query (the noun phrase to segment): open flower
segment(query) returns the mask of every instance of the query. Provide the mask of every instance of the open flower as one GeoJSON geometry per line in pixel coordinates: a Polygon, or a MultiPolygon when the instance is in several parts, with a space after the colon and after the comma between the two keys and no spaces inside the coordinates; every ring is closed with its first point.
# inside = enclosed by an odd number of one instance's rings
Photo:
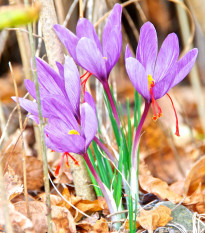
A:
{"type": "Polygon", "coordinates": [[[184,79],[190,71],[194,64],[198,53],[198,51],[196,48],[191,50],[179,60],[179,46],[177,34],[173,33],[169,34],[164,41],[158,53],[158,44],[156,31],[153,25],[149,21],[141,27],[139,41],[136,53],[136,58],[133,58],[129,49],[127,45],[125,57],[126,69],[129,77],[132,83],[135,88],[145,99],[148,103],[152,103],[153,109],[153,119],[157,120],[158,117],[162,116],[162,111],[156,100],[162,97],[167,94],[170,99],[175,112],[176,120],[176,135],[179,136],[178,121],[176,112],[171,97],[167,93],[170,89],[176,85],[184,79]]]}
{"type": "Polygon", "coordinates": [[[76,29],[76,35],[71,32],[71,31],[60,25],[54,25],[54,29],[58,36],[61,41],[67,49],[77,64],[79,65],[99,79],[102,83],[106,81],[107,82],[108,77],[112,69],[117,62],[119,58],[121,50],[122,45],[121,24],[121,15],[122,9],[120,4],[115,4],[115,5],[109,17],[108,18],[102,34],[102,46],[93,25],[90,21],[85,18],[79,19],[76,29]]]}
{"type": "MultiPolygon", "coordinates": [[[[81,89],[79,72],[72,58],[68,56],[65,59],[65,63],[63,67],[60,63],[57,63],[57,68],[58,66],[59,74],[53,69],[45,62],[41,58],[36,58],[37,71],[38,79],[40,86],[40,98],[43,103],[44,99],[54,98],[65,107],[60,109],[56,113],[57,115],[59,111],[66,112],[72,112],[76,119],[80,122],[80,114],[79,110],[80,102],[80,95],[81,89]]],[[[34,120],[38,123],[38,108],[37,103],[23,98],[19,98],[19,102],[21,106],[30,113],[29,117],[34,120]]],[[[25,84],[26,88],[32,97],[37,101],[35,85],[31,80],[26,79],[25,84]]],[[[43,117],[48,118],[51,113],[48,108],[46,111],[42,102],[42,111],[43,117]]],[[[12,97],[15,101],[16,101],[16,97],[12,97]]]]}

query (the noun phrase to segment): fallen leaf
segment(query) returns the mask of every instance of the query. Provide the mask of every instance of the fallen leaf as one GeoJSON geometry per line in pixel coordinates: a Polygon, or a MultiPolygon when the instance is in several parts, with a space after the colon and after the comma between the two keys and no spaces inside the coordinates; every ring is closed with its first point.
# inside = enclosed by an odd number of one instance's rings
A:
{"type": "Polygon", "coordinates": [[[8,167],[8,171],[5,173],[4,178],[5,186],[7,194],[8,199],[11,200],[15,197],[22,193],[23,191],[23,186],[20,180],[19,181],[19,177],[16,175],[11,167],[8,167]]]}
{"type": "Polygon", "coordinates": [[[186,178],[184,186],[184,195],[191,195],[197,189],[200,184],[205,186],[205,157],[204,155],[201,159],[196,162],[189,172],[186,178]]]}
{"type": "MultiPolygon", "coordinates": [[[[16,175],[18,175],[22,182],[23,182],[23,165],[22,148],[21,139],[19,139],[20,133],[18,129],[9,139],[6,143],[2,150],[1,156],[2,162],[2,166],[5,171],[8,167],[8,165],[13,169],[16,175]]],[[[26,156],[26,165],[27,181],[27,185],[28,189],[33,190],[34,190],[38,189],[42,187],[44,183],[43,178],[43,166],[42,161],[41,161],[36,158],[32,156],[26,156]]]]}
{"type": "MultiPolygon", "coordinates": [[[[53,227],[52,225],[52,227],[54,232],[62,232],[62,233],[66,232],[71,233],[75,233],[76,231],[75,223],[73,218],[70,212],[66,208],[57,206],[52,206],[52,213],[51,211],[53,227]]],[[[29,207],[31,218],[31,220],[33,224],[35,232],[47,232],[47,212],[48,210],[46,206],[47,205],[42,202],[36,201],[33,201],[29,202],[29,207]]],[[[25,202],[19,202],[14,204],[16,210],[21,213],[25,215],[26,206],[25,202]]]]}
{"type": "MultiPolygon", "coordinates": [[[[32,222],[25,216],[19,212],[15,210],[14,205],[13,206],[10,202],[8,205],[8,207],[10,215],[10,217],[14,232],[17,233],[35,233],[33,229],[34,229],[33,226],[32,222]]],[[[2,204],[0,201],[0,230],[1,228],[3,232],[4,230],[5,222],[4,218],[5,214],[2,210],[2,204]]]]}
{"type": "Polygon", "coordinates": [[[155,209],[146,211],[147,210],[144,210],[140,211],[140,216],[136,218],[138,222],[144,229],[148,230],[149,233],[152,233],[156,228],[164,226],[170,221],[172,220],[171,213],[171,209],[167,208],[169,207],[163,206],[161,205],[155,209]]]}

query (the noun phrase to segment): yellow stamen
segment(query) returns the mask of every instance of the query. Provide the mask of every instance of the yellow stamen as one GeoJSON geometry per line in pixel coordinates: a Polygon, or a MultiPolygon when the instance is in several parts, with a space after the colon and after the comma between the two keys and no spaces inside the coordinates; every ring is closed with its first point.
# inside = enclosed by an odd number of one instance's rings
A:
{"type": "Polygon", "coordinates": [[[155,81],[150,74],[149,76],[148,74],[148,78],[149,90],[150,90],[152,82],[153,83],[155,83],[155,81]]]}
{"type": "Polygon", "coordinates": [[[107,57],[102,57],[106,60],[107,60],[107,57]]]}
{"type": "Polygon", "coordinates": [[[74,130],[70,130],[68,134],[71,135],[81,135],[77,132],[79,131],[74,130]]]}

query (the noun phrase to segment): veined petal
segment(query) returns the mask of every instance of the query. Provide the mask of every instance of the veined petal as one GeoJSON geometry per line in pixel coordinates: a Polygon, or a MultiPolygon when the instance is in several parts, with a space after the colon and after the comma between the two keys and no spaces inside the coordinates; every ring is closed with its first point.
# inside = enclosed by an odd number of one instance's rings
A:
{"type": "Polygon", "coordinates": [[[36,62],[38,78],[39,83],[40,83],[44,90],[45,90],[49,93],[59,95],[63,95],[63,84],[59,75],[50,67],[48,63],[45,62],[41,59],[36,57],[36,62]]]}
{"type": "Polygon", "coordinates": [[[137,48],[136,56],[138,61],[144,66],[145,70],[147,75],[152,75],[153,77],[154,68],[158,50],[158,46],[157,35],[156,31],[152,23],[148,22],[141,27],[139,41],[137,48]]]}
{"type": "Polygon", "coordinates": [[[35,115],[29,114],[28,113],[27,117],[32,120],[36,122],[37,126],[39,123],[39,117],[35,115]]]}
{"type": "Polygon", "coordinates": [[[81,90],[80,77],[77,67],[71,57],[68,56],[65,58],[64,71],[65,87],[68,98],[73,109],[74,116],[78,118],[79,116],[80,95],[81,90]]]}
{"type": "Polygon", "coordinates": [[[172,33],[167,36],[162,45],[159,52],[156,63],[153,77],[156,82],[162,80],[173,66],[177,61],[178,60],[179,52],[179,44],[177,35],[174,33],[172,33]]]}
{"type": "Polygon", "coordinates": [[[103,39],[102,37],[103,41],[103,45],[107,39],[108,40],[109,36],[108,38],[107,36],[109,33],[113,28],[113,27],[117,26],[119,31],[121,31],[121,20],[122,8],[120,4],[115,4],[111,13],[107,19],[107,21],[103,31],[103,37],[102,35],[103,39]]]}
{"type": "Polygon", "coordinates": [[[67,124],[60,119],[56,118],[50,118],[49,120],[49,124],[45,127],[44,131],[46,135],[45,139],[46,141],[46,145],[50,148],[56,150],[54,151],[63,152],[68,152],[79,153],[84,152],[85,142],[84,138],[82,136],[78,135],[69,135],[69,130],[70,130],[67,126],[67,124]]]}
{"type": "Polygon", "coordinates": [[[59,118],[66,122],[71,128],[77,130],[79,133],[80,129],[76,119],[73,114],[71,105],[70,104],[64,97],[60,96],[48,95],[42,100],[42,104],[45,110],[49,116],[49,118],[53,118],[54,117],[59,118]]]}
{"type": "Polygon", "coordinates": [[[64,77],[64,68],[62,64],[58,62],[56,62],[56,65],[58,69],[60,76],[63,80],[64,77]]]}
{"type": "Polygon", "coordinates": [[[36,91],[34,82],[28,79],[25,79],[24,82],[26,88],[30,95],[35,99],[37,99],[36,95],[36,91]]]}
{"type": "Polygon", "coordinates": [[[68,51],[71,56],[72,56],[76,63],[78,63],[76,55],[76,48],[79,38],[69,30],[64,27],[60,25],[57,24],[53,26],[54,29],[57,34],[57,35],[60,40],[64,45],[68,51]]]}
{"type": "Polygon", "coordinates": [[[98,126],[97,119],[95,112],[94,112],[92,107],[87,103],[83,103],[81,106],[81,131],[82,135],[85,139],[86,141],[86,149],[87,149],[94,137],[97,131],[98,126]]]}
{"type": "Polygon", "coordinates": [[[84,37],[80,39],[76,49],[77,58],[80,64],[83,68],[91,73],[95,76],[101,81],[106,80],[107,78],[106,67],[105,62],[106,62],[98,48],[95,43],[91,40],[87,38],[84,37]]]}
{"type": "Polygon", "coordinates": [[[131,58],[127,58],[125,64],[128,75],[132,83],[135,88],[145,99],[150,100],[150,95],[149,91],[148,78],[145,71],[144,67],[142,65],[137,59],[130,57],[131,58]]]}
{"type": "Polygon", "coordinates": [[[96,115],[96,107],[95,102],[92,96],[89,92],[86,91],[84,95],[84,99],[86,103],[87,103],[91,106],[95,113],[96,115]]]}
{"type": "Polygon", "coordinates": [[[79,39],[83,37],[89,38],[90,39],[94,42],[95,42],[97,46],[101,53],[102,53],[102,48],[101,43],[98,37],[94,27],[92,23],[87,19],[85,18],[81,18],[80,20],[79,18],[76,29],[76,34],[79,39]]]}
{"type": "MultiPolygon", "coordinates": [[[[34,115],[37,115],[38,117],[38,108],[37,103],[34,102],[27,99],[22,98],[18,98],[19,104],[20,106],[30,113],[34,115]]],[[[17,97],[10,97],[16,102],[17,102],[17,97]]]]}
{"type": "Polygon", "coordinates": [[[127,44],[125,52],[125,62],[127,58],[132,57],[133,57],[129,47],[129,44],[127,44]]]}
{"type": "Polygon", "coordinates": [[[176,65],[176,75],[172,81],[170,89],[176,85],[184,79],[188,74],[191,70],[195,63],[198,53],[198,49],[195,48],[191,50],[178,61],[176,65]]]}
{"type": "Polygon", "coordinates": [[[107,34],[102,38],[104,38],[103,43],[103,56],[106,62],[107,73],[107,77],[114,66],[117,62],[120,56],[122,45],[122,36],[121,31],[116,25],[111,31],[107,32],[107,34]]]}

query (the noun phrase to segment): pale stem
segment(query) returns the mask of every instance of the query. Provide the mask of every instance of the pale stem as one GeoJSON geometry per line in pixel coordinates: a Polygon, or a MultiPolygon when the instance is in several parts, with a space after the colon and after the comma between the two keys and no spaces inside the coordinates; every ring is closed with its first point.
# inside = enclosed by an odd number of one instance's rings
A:
{"type": "Polygon", "coordinates": [[[83,153],[83,157],[86,163],[92,174],[96,180],[104,196],[106,202],[108,206],[109,210],[111,214],[115,212],[115,211],[111,203],[111,201],[104,185],[100,178],[95,170],[95,169],[92,164],[87,153],[85,153],[84,155],[83,153]]]}

